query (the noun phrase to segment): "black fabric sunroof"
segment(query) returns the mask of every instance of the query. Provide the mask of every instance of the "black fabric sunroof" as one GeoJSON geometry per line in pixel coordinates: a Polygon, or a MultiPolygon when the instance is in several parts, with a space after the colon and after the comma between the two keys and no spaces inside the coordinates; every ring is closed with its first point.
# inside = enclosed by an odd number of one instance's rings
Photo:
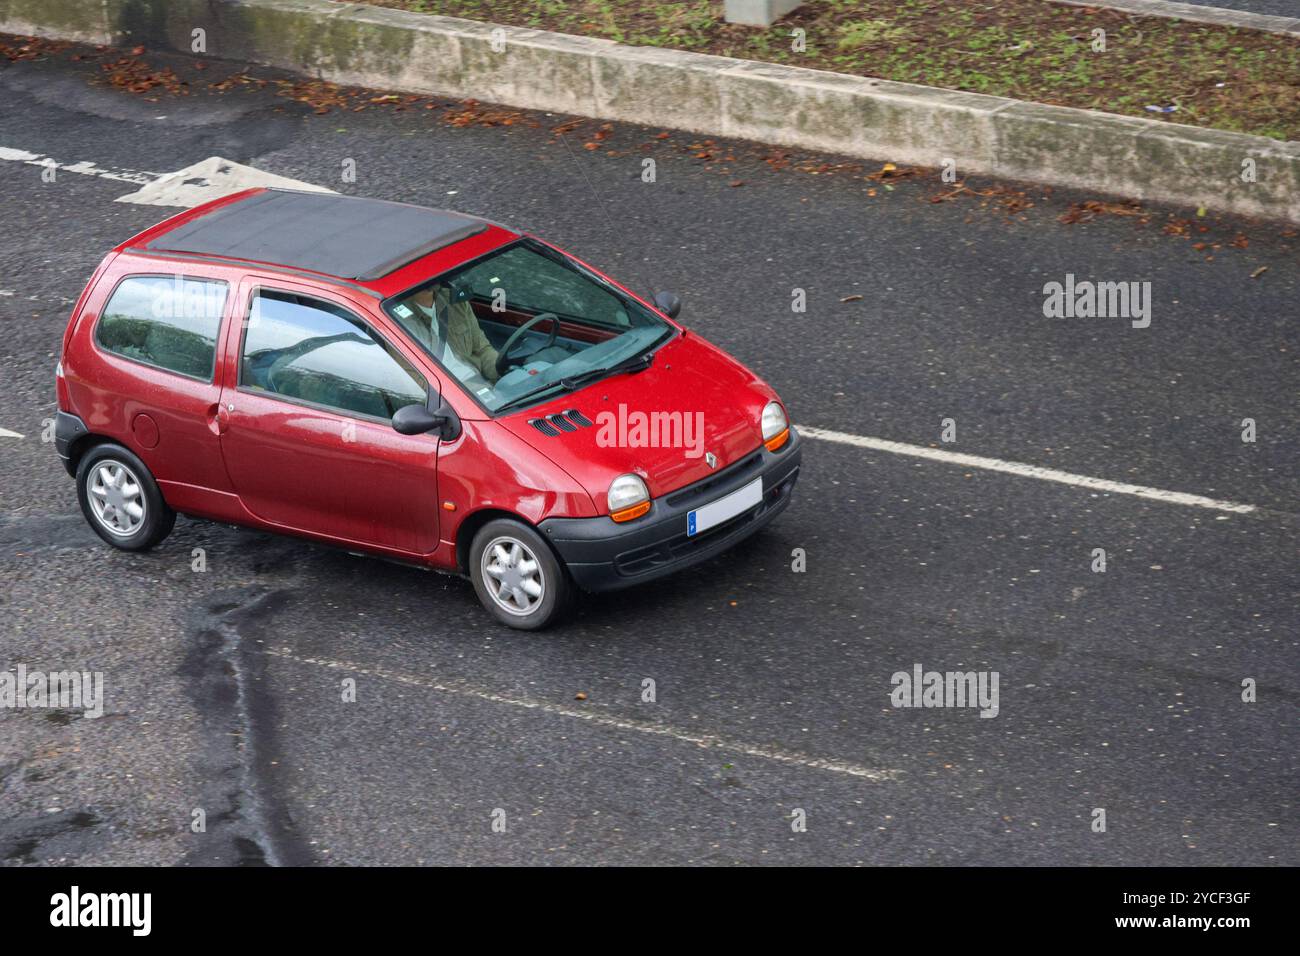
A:
{"type": "Polygon", "coordinates": [[[377,279],[428,253],[485,230],[487,222],[470,216],[395,202],[320,193],[270,190],[212,212],[162,235],[147,244],[149,250],[194,253],[251,260],[323,273],[341,278],[364,280],[377,279]]]}

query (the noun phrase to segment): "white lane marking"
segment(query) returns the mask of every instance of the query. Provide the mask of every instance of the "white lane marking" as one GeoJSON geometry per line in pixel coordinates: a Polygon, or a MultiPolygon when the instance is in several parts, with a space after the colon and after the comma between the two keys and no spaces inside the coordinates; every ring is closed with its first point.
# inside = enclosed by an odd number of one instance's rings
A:
{"type": "Polygon", "coordinates": [[[603,727],[664,737],[706,748],[718,749],[786,764],[838,773],[879,782],[896,780],[901,770],[872,768],[840,760],[829,760],[777,748],[759,746],[712,735],[699,734],[662,725],[632,721],[540,701],[511,697],[465,685],[448,685],[425,677],[366,667],[350,662],[297,656],[287,649],[277,650],[268,648],[262,653],[298,663],[371,676],[433,691],[447,693],[583,721],[603,727]]]}
{"type": "Polygon", "coordinates": [[[21,434],[4,428],[0,428],[0,438],[16,438],[21,439],[25,436],[21,434]]]}
{"type": "Polygon", "coordinates": [[[994,471],[1092,489],[1096,491],[1130,495],[1173,504],[1192,506],[1240,514],[1248,514],[1257,510],[1256,506],[1076,474],[1053,469],[886,440],[800,425],[797,430],[801,436],[874,450],[994,471]]]}
{"type": "Polygon", "coordinates": [[[334,192],[325,187],[263,171],[215,156],[170,173],[160,173],[112,167],[101,167],[89,161],[62,163],[48,156],[19,149],[0,146],[0,160],[129,183],[142,188],[118,198],[114,201],[150,205],[190,207],[252,187],[272,187],[317,192],[334,192]]]}
{"type": "MultiPolygon", "coordinates": [[[[26,301],[52,303],[63,306],[69,306],[75,303],[76,299],[63,296],[37,294],[21,297],[26,301]]],[[[0,296],[5,298],[16,297],[16,290],[0,289],[0,296]]]]}
{"type": "Polygon", "coordinates": [[[84,175],[89,175],[105,179],[143,185],[153,181],[159,175],[151,172],[116,168],[102,168],[86,160],[71,164],[59,163],[50,157],[22,150],[5,147],[0,147],[0,160],[21,163],[84,175]]]}
{"type": "Polygon", "coordinates": [[[159,176],[135,192],[119,197],[114,201],[139,204],[190,207],[247,189],[256,187],[279,188],[329,193],[334,191],[324,187],[271,173],[214,156],[185,168],[159,176]]]}

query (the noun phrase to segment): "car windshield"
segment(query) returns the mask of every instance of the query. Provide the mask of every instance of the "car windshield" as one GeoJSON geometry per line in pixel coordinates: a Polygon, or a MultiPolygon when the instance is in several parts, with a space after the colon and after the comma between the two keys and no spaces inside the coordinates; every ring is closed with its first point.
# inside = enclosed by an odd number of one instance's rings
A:
{"type": "Polygon", "coordinates": [[[385,301],[384,309],[411,337],[451,374],[490,412],[525,407],[560,391],[597,380],[604,372],[634,360],[670,335],[672,326],[585,267],[535,240],[523,239],[385,301]]]}

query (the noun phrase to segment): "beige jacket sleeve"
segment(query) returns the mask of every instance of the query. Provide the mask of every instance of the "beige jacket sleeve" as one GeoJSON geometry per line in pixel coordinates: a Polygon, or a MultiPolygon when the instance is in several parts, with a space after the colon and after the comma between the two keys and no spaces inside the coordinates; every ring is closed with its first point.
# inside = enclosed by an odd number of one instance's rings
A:
{"type": "Polygon", "coordinates": [[[440,291],[438,298],[438,308],[447,312],[447,344],[458,358],[471,365],[489,382],[497,381],[496,363],[498,355],[483,332],[469,302],[464,301],[453,303],[448,307],[449,297],[446,292],[440,291]]]}

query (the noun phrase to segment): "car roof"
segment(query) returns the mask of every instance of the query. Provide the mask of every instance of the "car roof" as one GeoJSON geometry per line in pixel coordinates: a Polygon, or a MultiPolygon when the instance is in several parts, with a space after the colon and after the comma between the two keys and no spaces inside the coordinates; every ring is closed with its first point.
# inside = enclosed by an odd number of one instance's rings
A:
{"type": "Polygon", "coordinates": [[[363,283],[374,282],[453,244],[488,231],[494,225],[486,220],[453,211],[439,210],[403,203],[327,193],[258,188],[221,200],[173,218],[123,244],[146,253],[171,253],[263,263],[363,283]]]}

